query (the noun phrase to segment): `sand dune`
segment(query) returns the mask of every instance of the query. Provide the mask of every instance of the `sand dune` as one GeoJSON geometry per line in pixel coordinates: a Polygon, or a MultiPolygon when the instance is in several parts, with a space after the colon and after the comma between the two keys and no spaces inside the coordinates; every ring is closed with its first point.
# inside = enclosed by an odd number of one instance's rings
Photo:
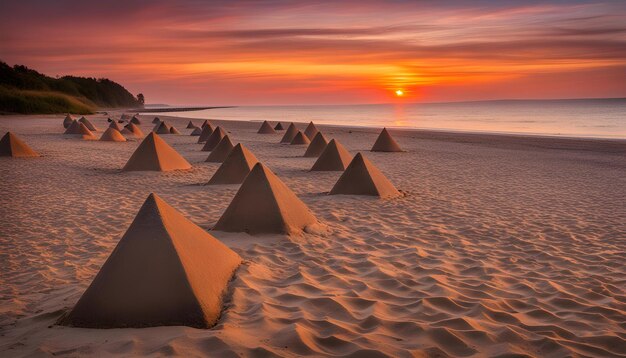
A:
{"type": "MultiPolygon", "coordinates": [[[[0,356],[80,355],[281,356],[482,356],[605,357],[626,355],[626,229],[624,206],[626,194],[626,143],[617,141],[547,140],[539,138],[393,130],[393,136],[407,153],[369,152],[380,130],[318,126],[327,138],[337,138],[353,155],[360,151],[406,196],[387,200],[364,196],[327,195],[342,172],[309,172],[316,158],[303,158],[303,147],[279,145],[277,137],[256,134],[260,123],[212,121],[233,133],[300,198],[329,230],[293,236],[210,232],[245,260],[231,284],[223,313],[216,327],[207,330],[176,326],[139,329],[84,329],[52,325],[60,316],[74,306],[130,224],[148,194],[153,191],[204,230],[213,227],[237,191],[238,185],[202,186],[219,165],[205,162],[206,154],[190,135],[162,137],[194,166],[191,170],[167,172],[124,172],[120,170],[138,145],[138,138],[119,143],[74,140],[62,135],[64,115],[31,117],[0,117],[0,132],[14,131],[43,157],[36,160],[0,159],[0,356]]],[[[161,116],[171,124],[183,129],[188,120],[161,116]]],[[[106,117],[89,116],[95,126],[107,127],[106,117]]],[[[138,117],[147,124],[149,116],[138,117]]]]}

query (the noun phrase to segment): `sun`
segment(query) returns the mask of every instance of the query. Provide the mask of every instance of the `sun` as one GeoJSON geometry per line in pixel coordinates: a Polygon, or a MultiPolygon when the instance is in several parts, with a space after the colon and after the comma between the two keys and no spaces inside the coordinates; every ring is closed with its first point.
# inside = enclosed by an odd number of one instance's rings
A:
{"type": "Polygon", "coordinates": [[[396,96],[398,96],[399,97],[404,95],[404,94],[403,90],[398,89],[398,90],[395,91],[396,96]]]}

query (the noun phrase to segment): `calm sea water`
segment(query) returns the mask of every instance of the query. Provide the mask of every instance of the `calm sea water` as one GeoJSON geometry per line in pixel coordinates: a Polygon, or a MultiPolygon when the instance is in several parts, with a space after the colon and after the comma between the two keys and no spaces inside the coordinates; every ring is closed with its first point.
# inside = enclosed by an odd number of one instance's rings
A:
{"type": "Polygon", "coordinates": [[[535,101],[531,100],[425,104],[328,105],[308,106],[247,106],[186,112],[171,112],[167,115],[205,119],[221,119],[251,121],[312,121],[316,123],[349,126],[410,128],[458,131],[489,132],[566,136],[581,137],[626,138],[626,99],[599,99],[595,100],[549,100],[535,101]]]}

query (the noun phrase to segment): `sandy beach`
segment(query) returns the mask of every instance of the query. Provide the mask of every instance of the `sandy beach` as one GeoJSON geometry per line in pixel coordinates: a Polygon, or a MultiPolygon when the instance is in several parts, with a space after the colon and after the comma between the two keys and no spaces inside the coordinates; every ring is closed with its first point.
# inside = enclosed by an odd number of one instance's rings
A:
{"type": "MultiPolygon", "coordinates": [[[[473,357],[484,356],[515,357],[626,356],[626,140],[602,140],[401,130],[390,131],[406,153],[369,153],[380,129],[317,126],[328,139],[337,138],[353,155],[361,151],[403,193],[403,197],[384,200],[361,196],[327,195],[342,172],[309,172],[316,159],[302,157],[307,146],[279,145],[282,134],[257,135],[260,122],[210,121],[223,127],[235,144],[240,142],[290,187],[328,229],[295,236],[210,232],[244,260],[229,285],[224,309],[217,325],[209,330],[177,326],[134,329],[87,329],[54,325],[58,318],[71,309],[93,279],[148,195],[154,192],[196,224],[210,231],[237,192],[238,185],[204,186],[220,164],[205,162],[208,154],[185,127],[189,119],[160,116],[183,134],[161,136],[194,167],[189,170],[166,172],[121,172],[141,139],[118,142],[84,141],[63,136],[62,115],[37,116],[0,116],[0,135],[11,129],[42,157],[23,159],[0,158],[0,356],[156,355],[203,356],[316,356],[393,357],[430,356],[473,357]]],[[[104,115],[87,116],[99,129],[98,138],[108,125],[104,115]]],[[[151,116],[141,115],[143,133],[151,132],[151,116]]],[[[303,132],[306,123],[296,124],[303,132]]]]}

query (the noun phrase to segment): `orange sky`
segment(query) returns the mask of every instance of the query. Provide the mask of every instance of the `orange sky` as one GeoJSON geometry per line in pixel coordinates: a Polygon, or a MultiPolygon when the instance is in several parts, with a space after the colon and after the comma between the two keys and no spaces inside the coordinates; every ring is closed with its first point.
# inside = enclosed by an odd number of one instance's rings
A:
{"type": "Polygon", "coordinates": [[[227,105],[258,104],[317,104],[450,101],[516,98],[626,97],[626,1],[591,2],[577,1],[536,2],[532,1],[347,1],[343,2],[253,1],[112,1],[102,4],[62,0],[58,1],[3,1],[0,5],[0,59],[11,64],[24,64],[49,75],[68,74],[109,78],[118,82],[134,93],[144,92],[148,103],[227,105]],[[394,96],[397,89],[405,91],[402,99],[394,96]]]}

